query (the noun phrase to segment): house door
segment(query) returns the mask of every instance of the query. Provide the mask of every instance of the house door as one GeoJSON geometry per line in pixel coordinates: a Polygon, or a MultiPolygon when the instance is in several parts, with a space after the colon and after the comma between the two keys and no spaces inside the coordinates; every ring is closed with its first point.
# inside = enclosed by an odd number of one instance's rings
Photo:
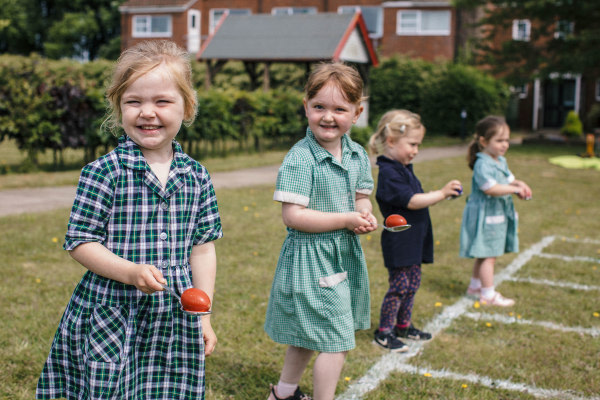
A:
{"type": "Polygon", "coordinates": [[[192,54],[197,53],[200,49],[201,42],[200,35],[200,11],[192,9],[188,13],[188,21],[187,44],[187,51],[192,54]]]}
{"type": "Polygon", "coordinates": [[[547,80],[544,87],[544,127],[561,127],[564,123],[566,115],[568,112],[575,109],[575,101],[576,79],[558,79],[556,80],[547,80]]]}

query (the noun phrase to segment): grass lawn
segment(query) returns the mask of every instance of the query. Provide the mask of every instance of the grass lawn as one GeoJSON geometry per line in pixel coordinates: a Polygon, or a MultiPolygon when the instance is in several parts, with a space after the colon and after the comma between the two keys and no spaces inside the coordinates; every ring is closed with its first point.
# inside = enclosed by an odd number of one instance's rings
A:
{"type": "MultiPolygon", "coordinates": [[[[548,156],[570,152],[556,147],[515,147],[507,153],[510,167],[517,177],[529,183],[535,193],[531,201],[515,200],[520,219],[521,253],[550,234],[558,237],[543,251],[558,257],[534,257],[520,269],[513,280],[503,282],[498,289],[518,302],[512,309],[469,308],[469,313],[480,313],[500,319],[491,322],[463,315],[455,319],[415,356],[406,361],[409,370],[392,372],[364,399],[533,399],[534,395],[521,391],[482,384],[459,377],[479,376],[559,393],[568,393],[573,397],[592,398],[600,393],[600,344],[597,333],[600,328],[600,234],[598,229],[600,172],[591,170],[568,170],[547,163],[548,156]],[[501,322],[518,316],[522,324],[501,322]],[[575,328],[575,332],[557,329],[552,326],[575,328]],[[458,375],[453,378],[439,372],[448,371],[458,375]],[[549,285],[545,281],[558,282],[564,285],[549,285]]],[[[280,214],[280,206],[272,200],[273,186],[217,190],[225,237],[216,242],[219,263],[214,304],[213,326],[219,338],[217,350],[207,361],[207,399],[266,399],[269,383],[277,383],[285,348],[272,342],[262,330],[271,282],[285,231],[280,214]]],[[[0,399],[30,399],[34,397],[35,385],[60,318],[72,291],[85,270],[61,250],[69,209],[51,212],[0,218],[0,246],[2,279],[0,294],[3,316],[0,322],[0,399]]],[[[430,208],[434,227],[436,262],[424,267],[422,283],[415,302],[413,321],[420,328],[439,316],[446,308],[461,300],[469,279],[472,262],[458,257],[460,223],[464,202],[465,196],[430,208]]],[[[365,374],[385,353],[372,345],[372,330],[357,332],[357,348],[349,353],[338,388],[340,395],[365,374]]],[[[460,179],[468,195],[471,173],[462,157],[415,164],[415,170],[426,190],[437,189],[450,179],[460,179]]],[[[387,288],[387,274],[382,261],[378,232],[361,237],[370,273],[372,328],[378,324],[380,302],[387,288]]],[[[518,254],[508,254],[498,258],[496,272],[501,272],[517,258],[518,254]]],[[[307,393],[312,393],[312,374],[309,369],[300,384],[307,393]]]]}

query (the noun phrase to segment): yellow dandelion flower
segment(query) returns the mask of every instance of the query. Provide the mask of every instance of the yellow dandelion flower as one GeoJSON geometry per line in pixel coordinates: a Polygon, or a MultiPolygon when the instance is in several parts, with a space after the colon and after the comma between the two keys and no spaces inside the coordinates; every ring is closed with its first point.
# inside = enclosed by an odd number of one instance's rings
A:
{"type": "Polygon", "coordinates": [[[507,314],[512,317],[514,314],[512,311],[507,314]]]}
{"type": "Polygon", "coordinates": [[[442,305],[442,303],[440,302],[435,302],[434,306],[437,307],[441,307],[442,305]]]}
{"type": "Polygon", "coordinates": [[[426,377],[432,377],[432,374],[430,373],[424,373],[423,376],[426,377]]]}
{"type": "Polygon", "coordinates": [[[243,209],[246,213],[249,209],[249,207],[248,206],[244,206],[243,209]]]}
{"type": "Polygon", "coordinates": [[[36,277],[35,282],[39,284],[40,282],[41,284],[41,279],[39,278],[37,278],[36,277]]]}
{"type": "Polygon", "coordinates": [[[567,240],[565,239],[567,238],[563,237],[560,239],[564,242],[567,240]]]}
{"type": "Polygon", "coordinates": [[[475,301],[473,305],[473,307],[477,309],[480,308],[480,303],[477,301],[475,301]]]}
{"type": "Polygon", "coordinates": [[[489,327],[493,326],[492,325],[490,322],[486,322],[486,326],[489,327]]]}
{"type": "Polygon", "coordinates": [[[348,382],[352,379],[348,376],[347,376],[343,379],[347,382],[348,382]]]}
{"type": "Polygon", "coordinates": [[[258,256],[258,252],[256,251],[255,250],[252,254],[254,255],[252,256],[258,256]]]}
{"type": "Polygon", "coordinates": [[[259,218],[260,216],[260,214],[256,212],[255,211],[254,216],[255,218],[259,218]]]}
{"type": "Polygon", "coordinates": [[[368,241],[372,240],[372,236],[371,235],[367,235],[369,236],[366,236],[366,240],[368,241]]]}
{"type": "Polygon", "coordinates": [[[468,388],[468,385],[466,384],[462,384],[462,388],[464,389],[468,388]]]}
{"type": "Polygon", "coordinates": [[[517,314],[517,319],[521,319],[521,315],[519,314],[517,314]]]}
{"type": "Polygon", "coordinates": [[[579,239],[579,235],[575,234],[577,235],[574,235],[575,240],[576,239],[579,239]]]}
{"type": "Polygon", "coordinates": [[[592,268],[594,271],[597,270],[597,266],[593,266],[592,268]]]}
{"type": "Polygon", "coordinates": [[[255,204],[257,203],[253,202],[250,204],[254,207],[257,205],[255,204]]]}
{"type": "Polygon", "coordinates": [[[58,243],[58,238],[57,237],[53,237],[52,240],[53,243],[58,243]]]}
{"type": "Polygon", "coordinates": [[[593,316],[597,318],[600,317],[600,313],[596,312],[595,313],[594,311],[593,316]]]}
{"type": "Polygon", "coordinates": [[[435,245],[440,245],[440,241],[438,240],[436,240],[435,243],[435,245]]]}

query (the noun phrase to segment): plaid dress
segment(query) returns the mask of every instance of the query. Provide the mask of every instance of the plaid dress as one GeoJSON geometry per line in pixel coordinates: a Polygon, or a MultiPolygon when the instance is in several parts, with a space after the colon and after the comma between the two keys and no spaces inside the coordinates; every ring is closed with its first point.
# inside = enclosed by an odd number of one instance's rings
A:
{"type": "MultiPolygon", "coordinates": [[[[36,397],[40,399],[62,398],[77,399],[204,399],[204,346],[200,318],[182,313],[176,300],[166,292],[157,292],[151,295],[144,294],[135,287],[87,271],[75,289],[55,335],[50,352],[38,383],[36,397]]],[[[221,225],[216,199],[210,178],[205,168],[182,152],[180,145],[174,141],[174,157],[166,186],[162,187],[133,141],[124,135],[116,149],[83,168],[69,222],[64,249],[71,250],[85,242],[99,242],[117,255],[135,263],[157,265],[172,288],[180,293],[192,286],[189,260],[192,246],[212,241],[222,236],[221,225]]]]}
{"type": "MultiPolygon", "coordinates": [[[[370,303],[369,284],[365,260],[358,236],[354,232],[344,229],[320,233],[308,233],[287,228],[288,234],[282,247],[272,287],[266,316],[265,331],[276,342],[323,352],[341,352],[355,348],[354,330],[370,328],[370,303]]],[[[312,132],[308,128],[306,137],[300,141],[290,150],[279,169],[274,200],[302,205],[318,211],[341,213],[355,211],[355,193],[371,194],[374,185],[369,160],[365,150],[346,135],[342,137],[342,162],[340,163],[316,141],[312,132]]]]}

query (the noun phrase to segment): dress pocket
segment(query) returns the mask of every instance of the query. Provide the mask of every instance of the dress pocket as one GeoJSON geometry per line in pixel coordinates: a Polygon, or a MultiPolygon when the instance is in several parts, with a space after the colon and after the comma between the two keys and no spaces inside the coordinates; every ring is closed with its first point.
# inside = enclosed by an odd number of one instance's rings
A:
{"type": "Polygon", "coordinates": [[[347,314],[351,314],[351,301],[349,285],[346,271],[319,278],[320,297],[321,299],[323,313],[326,318],[342,316],[347,314]]]}
{"type": "Polygon", "coordinates": [[[90,317],[90,327],[88,335],[88,362],[120,363],[125,344],[127,324],[127,317],[125,309],[119,306],[113,307],[97,304],[90,317]]]}

